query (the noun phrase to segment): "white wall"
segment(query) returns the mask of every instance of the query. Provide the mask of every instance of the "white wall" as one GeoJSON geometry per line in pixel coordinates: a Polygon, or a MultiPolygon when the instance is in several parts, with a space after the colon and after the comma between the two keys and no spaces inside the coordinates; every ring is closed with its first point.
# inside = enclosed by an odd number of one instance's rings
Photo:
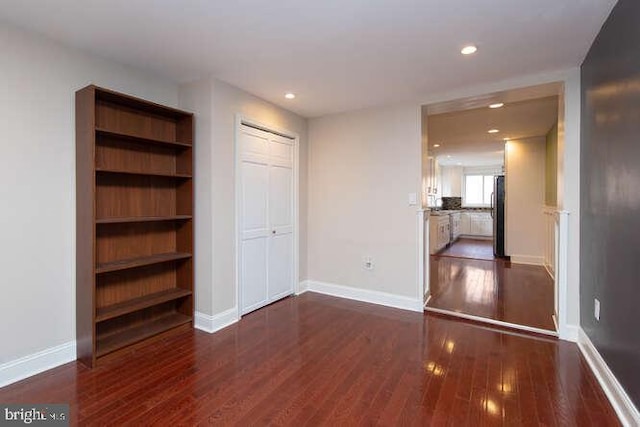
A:
{"type": "Polygon", "coordinates": [[[427,110],[426,106],[421,106],[421,118],[420,122],[421,132],[421,195],[422,207],[426,208],[435,201],[428,195],[428,187],[430,184],[430,175],[429,160],[428,131],[427,110]]]}
{"type": "Polygon", "coordinates": [[[510,140],[506,146],[506,161],[505,165],[506,183],[506,220],[505,224],[506,252],[511,258],[512,262],[544,265],[545,231],[544,208],[546,141],[544,137],[537,137],[520,140],[510,140]]]}
{"type": "Polygon", "coordinates": [[[0,226],[2,230],[0,253],[1,290],[0,305],[0,364],[41,350],[75,341],[75,134],[74,91],[92,83],[172,106],[177,105],[178,86],[166,80],[154,78],[145,73],[70,49],[4,25],[0,25],[0,50],[2,57],[0,68],[0,128],[2,132],[2,154],[0,158],[0,201],[0,226]]]}
{"type": "Polygon", "coordinates": [[[300,259],[299,280],[305,279],[307,274],[306,249],[307,139],[307,122],[304,118],[276,106],[239,89],[213,78],[207,78],[193,83],[182,85],[180,89],[180,107],[194,111],[196,115],[196,178],[195,184],[196,210],[195,232],[196,240],[196,310],[201,313],[214,316],[237,307],[237,285],[235,277],[235,137],[235,118],[238,113],[273,128],[286,130],[297,133],[300,138],[299,190],[300,222],[300,259]]]}
{"type": "Polygon", "coordinates": [[[421,299],[421,286],[418,282],[418,235],[416,213],[419,206],[408,206],[408,193],[421,193],[421,136],[420,109],[418,105],[382,107],[312,119],[309,123],[308,273],[310,280],[417,299],[421,299]],[[366,255],[374,258],[374,269],[370,271],[363,268],[363,259],[366,255]]]}
{"type": "Polygon", "coordinates": [[[212,180],[212,146],[211,142],[213,133],[212,126],[212,81],[208,79],[181,85],[179,93],[179,102],[181,107],[194,113],[195,132],[194,165],[194,190],[195,212],[194,235],[194,268],[195,312],[212,314],[213,300],[212,296],[213,270],[214,265],[212,252],[213,220],[213,210],[211,184],[212,180]]]}

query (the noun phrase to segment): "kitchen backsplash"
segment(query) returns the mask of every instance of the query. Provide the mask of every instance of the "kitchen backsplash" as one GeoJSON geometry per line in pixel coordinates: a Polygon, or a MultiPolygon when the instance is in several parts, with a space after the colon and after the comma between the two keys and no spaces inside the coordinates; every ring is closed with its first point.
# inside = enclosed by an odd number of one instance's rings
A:
{"type": "Polygon", "coordinates": [[[462,206],[462,198],[460,197],[442,197],[442,210],[460,210],[462,206]]]}
{"type": "Polygon", "coordinates": [[[491,208],[485,207],[462,207],[462,197],[442,197],[442,203],[441,210],[458,210],[475,211],[482,212],[487,211],[491,211],[491,208]]]}

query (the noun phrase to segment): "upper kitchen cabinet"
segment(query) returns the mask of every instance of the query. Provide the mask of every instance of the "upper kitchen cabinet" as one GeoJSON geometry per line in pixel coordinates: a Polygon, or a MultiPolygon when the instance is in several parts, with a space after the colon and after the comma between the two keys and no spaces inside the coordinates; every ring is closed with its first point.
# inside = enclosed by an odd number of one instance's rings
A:
{"type": "Polygon", "coordinates": [[[462,197],[463,166],[443,166],[440,168],[441,174],[441,185],[442,191],[441,196],[446,197],[462,197]]]}
{"type": "Polygon", "coordinates": [[[436,158],[434,157],[428,157],[427,171],[426,184],[426,195],[432,195],[438,197],[442,196],[441,172],[441,168],[436,158]]]}

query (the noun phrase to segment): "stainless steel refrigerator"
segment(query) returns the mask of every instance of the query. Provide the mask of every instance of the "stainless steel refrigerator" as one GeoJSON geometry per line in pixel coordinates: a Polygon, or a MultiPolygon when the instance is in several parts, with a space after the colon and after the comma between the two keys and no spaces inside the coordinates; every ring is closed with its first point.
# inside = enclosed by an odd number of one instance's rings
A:
{"type": "Polygon", "coordinates": [[[494,176],[494,190],[492,194],[491,213],[493,220],[493,241],[494,257],[505,257],[505,192],[505,175],[494,176]]]}

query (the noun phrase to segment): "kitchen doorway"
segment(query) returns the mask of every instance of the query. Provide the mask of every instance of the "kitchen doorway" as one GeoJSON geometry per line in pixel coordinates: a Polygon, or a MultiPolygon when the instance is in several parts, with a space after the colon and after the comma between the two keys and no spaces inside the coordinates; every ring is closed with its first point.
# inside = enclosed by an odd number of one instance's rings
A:
{"type": "Polygon", "coordinates": [[[429,287],[425,310],[557,336],[555,321],[555,279],[548,265],[555,263],[548,251],[555,239],[549,232],[545,210],[556,208],[555,191],[557,184],[559,85],[543,85],[536,90],[512,91],[423,107],[423,127],[429,131],[423,146],[423,158],[427,158],[425,194],[429,235],[425,269],[428,273],[429,287]]]}

